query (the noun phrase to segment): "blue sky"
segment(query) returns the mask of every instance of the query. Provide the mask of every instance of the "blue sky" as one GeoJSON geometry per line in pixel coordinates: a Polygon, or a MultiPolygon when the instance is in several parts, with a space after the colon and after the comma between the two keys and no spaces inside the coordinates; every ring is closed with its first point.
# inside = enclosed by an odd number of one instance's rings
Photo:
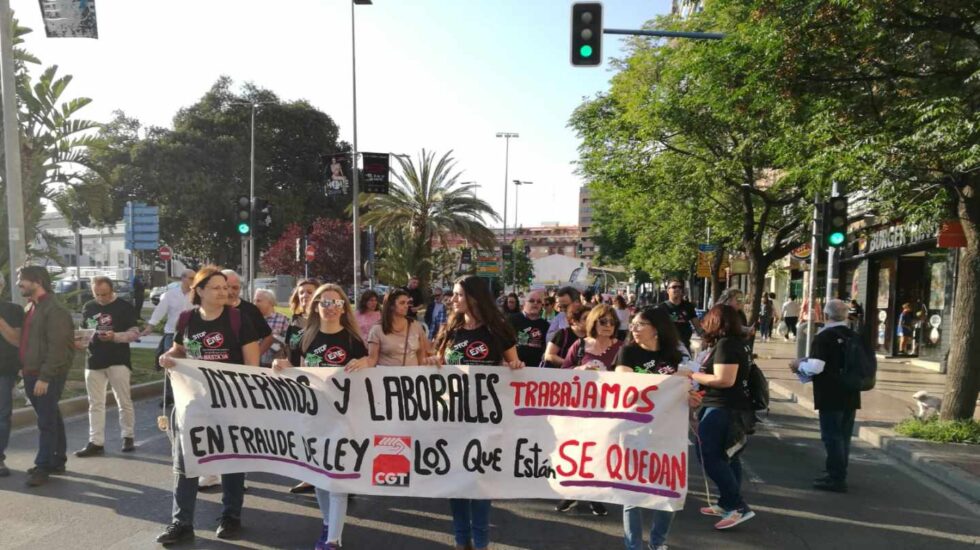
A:
{"type": "MultiPolygon", "coordinates": [[[[607,89],[611,74],[607,63],[599,68],[574,68],[569,64],[570,3],[563,0],[374,0],[374,6],[357,6],[356,21],[359,150],[416,154],[422,147],[440,153],[452,149],[464,179],[480,183],[480,195],[502,214],[504,198],[504,140],[494,137],[497,131],[519,132],[520,138],[511,140],[509,178],[535,182],[520,189],[519,224],[530,227],[548,221],[576,224],[579,179],[573,172],[578,138],[566,126],[570,114],[583,98],[607,89]]],[[[37,0],[10,0],[21,23],[34,29],[25,45],[47,65],[55,64],[74,77],[68,95],[90,97],[95,101],[82,113],[93,120],[107,120],[117,108],[150,124],[168,127],[177,110],[196,101],[221,74],[270,89],[285,100],[306,99],[337,121],[343,139],[352,140],[350,4],[348,0],[171,0],[163,3],[138,0],[97,0],[100,40],[45,38],[37,0]]],[[[608,0],[604,2],[605,28],[639,28],[645,21],[670,10],[670,0],[608,0]]],[[[603,57],[619,56],[621,38],[605,36],[603,57]]],[[[514,186],[510,187],[508,226],[514,225],[514,186]]]]}

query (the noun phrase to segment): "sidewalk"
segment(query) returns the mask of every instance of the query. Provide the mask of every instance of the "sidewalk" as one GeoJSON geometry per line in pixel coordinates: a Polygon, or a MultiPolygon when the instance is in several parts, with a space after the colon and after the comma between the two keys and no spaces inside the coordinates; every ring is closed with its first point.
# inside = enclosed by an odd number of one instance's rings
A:
{"type": "MultiPolygon", "coordinates": [[[[879,360],[876,386],[874,390],[862,393],[862,408],[857,414],[858,437],[922,473],[942,483],[975,503],[980,503],[980,449],[974,445],[936,443],[906,438],[896,434],[892,429],[895,424],[911,416],[914,409],[912,394],[923,389],[933,395],[942,396],[946,376],[923,368],[912,366],[907,360],[895,359],[879,360]]],[[[779,341],[766,343],[756,342],[757,363],[768,378],[772,395],[792,400],[813,414],[812,384],[803,384],[789,371],[788,364],[795,356],[795,344],[779,341]]]]}

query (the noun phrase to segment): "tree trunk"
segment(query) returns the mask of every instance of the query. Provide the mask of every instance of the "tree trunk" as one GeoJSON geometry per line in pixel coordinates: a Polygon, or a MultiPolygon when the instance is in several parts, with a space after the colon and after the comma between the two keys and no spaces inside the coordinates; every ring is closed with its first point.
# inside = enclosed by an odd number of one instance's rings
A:
{"type": "Polygon", "coordinates": [[[966,247],[959,249],[959,260],[955,300],[953,306],[951,343],[947,366],[946,383],[940,418],[947,420],[972,418],[980,389],[980,325],[977,321],[980,316],[980,226],[980,190],[975,182],[964,189],[964,197],[956,207],[963,227],[967,243],[966,247]]]}
{"type": "Polygon", "coordinates": [[[726,253],[726,249],[724,245],[719,244],[716,250],[713,258],[710,264],[710,273],[711,295],[710,304],[715,304],[721,293],[718,276],[724,255],[726,253]]]}
{"type": "Polygon", "coordinates": [[[764,252],[759,244],[753,243],[752,248],[748,251],[749,255],[750,268],[749,277],[749,301],[750,309],[747,316],[750,326],[755,326],[760,311],[762,294],[764,290],[765,276],[768,269],[768,264],[766,264],[764,252]]]}

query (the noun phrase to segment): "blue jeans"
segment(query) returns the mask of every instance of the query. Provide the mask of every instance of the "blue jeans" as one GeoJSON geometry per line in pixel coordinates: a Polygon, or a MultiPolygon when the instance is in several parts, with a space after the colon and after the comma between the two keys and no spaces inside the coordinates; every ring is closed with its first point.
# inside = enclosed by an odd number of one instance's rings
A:
{"type": "Polygon", "coordinates": [[[9,442],[13,403],[13,392],[17,379],[16,374],[0,374],[0,462],[5,460],[5,450],[9,442]]]}
{"type": "MultiPolygon", "coordinates": [[[[626,550],[643,550],[643,513],[645,508],[627,505],[623,509],[624,533],[624,541],[626,550]]],[[[674,512],[658,510],[650,510],[653,517],[653,523],[650,530],[649,541],[650,548],[665,544],[670,527],[674,516],[674,512]]]]}
{"type": "Polygon", "coordinates": [[[832,480],[841,482],[846,481],[849,456],[850,444],[853,432],[856,413],[855,409],[834,410],[824,410],[819,411],[819,422],[821,434],[821,438],[826,450],[826,470],[828,475],[832,480]]]}
{"type": "MultiPolygon", "coordinates": [[[[175,415],[171,413],[171,426],[173,426],[175,438],[173,448],[173,461],[175,477],[172,512],[172,522],[183,525],[193,525],[194,513],[199,485],[199,477],[189,478],[184,475],[185,470],[180,441],[175,415]]],[[[221,474],[222,496],[222,517],[240,519],[243,506],[244,497],[245,473],[221,474]]]]}
{"type": "Polygon", "coordinates": [[[64,423],[58,404],[64,388],[66,376],[49,381],[47,391],[44,396],[35,396],[34,391],[38,378],[34,375],[25,375],[24,380],[24,388],[37,416],[37,424],[39,432],[39,441],[35,464],[38,468],[50,470],[62,467],[67,463],[66,449],[67,445],[64,423]]]}
{"type": "Polygon", "coordinates": [[[457,545],[465,546],[471,542],[478,549],[486,548],[489,543],[489,517],[491,506],[491,500],[465,499],[450,499],[450,504],[453,515],[453,526],[457,545]]]}
{"type": "Polygon", "coordinates": [[[748,508],[740,493],[742,477],[741,465],[738,452],[730,459],[726,452],[726,443],[732,424],[733,416],[730,408],[708,407],[701,410],[698,428],[699,446],[699,454],[707,475],[717,486],[719,493],[718,505],[726,511],[748,508]]]}

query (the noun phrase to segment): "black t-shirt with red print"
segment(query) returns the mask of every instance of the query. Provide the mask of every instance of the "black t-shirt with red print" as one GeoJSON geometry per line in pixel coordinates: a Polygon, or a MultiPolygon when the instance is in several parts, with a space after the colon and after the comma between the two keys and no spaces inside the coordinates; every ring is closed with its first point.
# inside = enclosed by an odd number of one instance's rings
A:
{"type": "Polygon", "coordinates": [[[341,329],[338,333],[328,334],[320,331],[309,346],[305,349],[301,349],[303,344],[290,349],[290,363],[297,366],[320,367],[342,367],[354,359],[366,357],[368,352],[363,342],[354,336],[346,329],[341,329]]]}
{"type": "Polygon", "coordinates": [[[517,352],[520,359],[528,366],[539,366],[545,351],[546,343],[546,335],[550,324],[542,318],[531,320],[522,312],[510,316],[509,320],[516,333],[517,341],[517,352]]]}
{"type": "Polygon", "coordinates": [[[449,340],[445,348],[444,363],[451,365],[501,365],[503,361],[503,352],[517,345],[514,339],[505,336],[495,337],[486,326],[481,326],[471,330],[459,329],[449,335],[449,340]]]}
{"type": "MultiPolygon", "coordinates": [[[[101,305],[94,300],[86,303],[83,308],[82,319],[83,328],[94,329],[99,332],[125,332],[137,326],[137,314],[135,308],[128,302],[117,298],[107,305],[101,305]]],[[[88,349],[87,368],[93,370],[103,369],[116,365],[124,365],[131,368],[130,344],[126,343],[116,343],[109,341],[102,341],[96,335],[92,339],[88,349]]]]}
{"type": "Polygon", "coordinates": [[[184,347],[188,358],[209,361],[221,362],[241,365],[245,362],[241,347],[260,340],[248,317],[235,310],[241,321],[237,335],[234,331],[231,320],[231,306],[225,306],[221,315],[213,320],[207,321],[201,318],[200,310],[196,308],[190,312],[186,328],[177,331],[174,338],[175,343],[184,347]]]}

